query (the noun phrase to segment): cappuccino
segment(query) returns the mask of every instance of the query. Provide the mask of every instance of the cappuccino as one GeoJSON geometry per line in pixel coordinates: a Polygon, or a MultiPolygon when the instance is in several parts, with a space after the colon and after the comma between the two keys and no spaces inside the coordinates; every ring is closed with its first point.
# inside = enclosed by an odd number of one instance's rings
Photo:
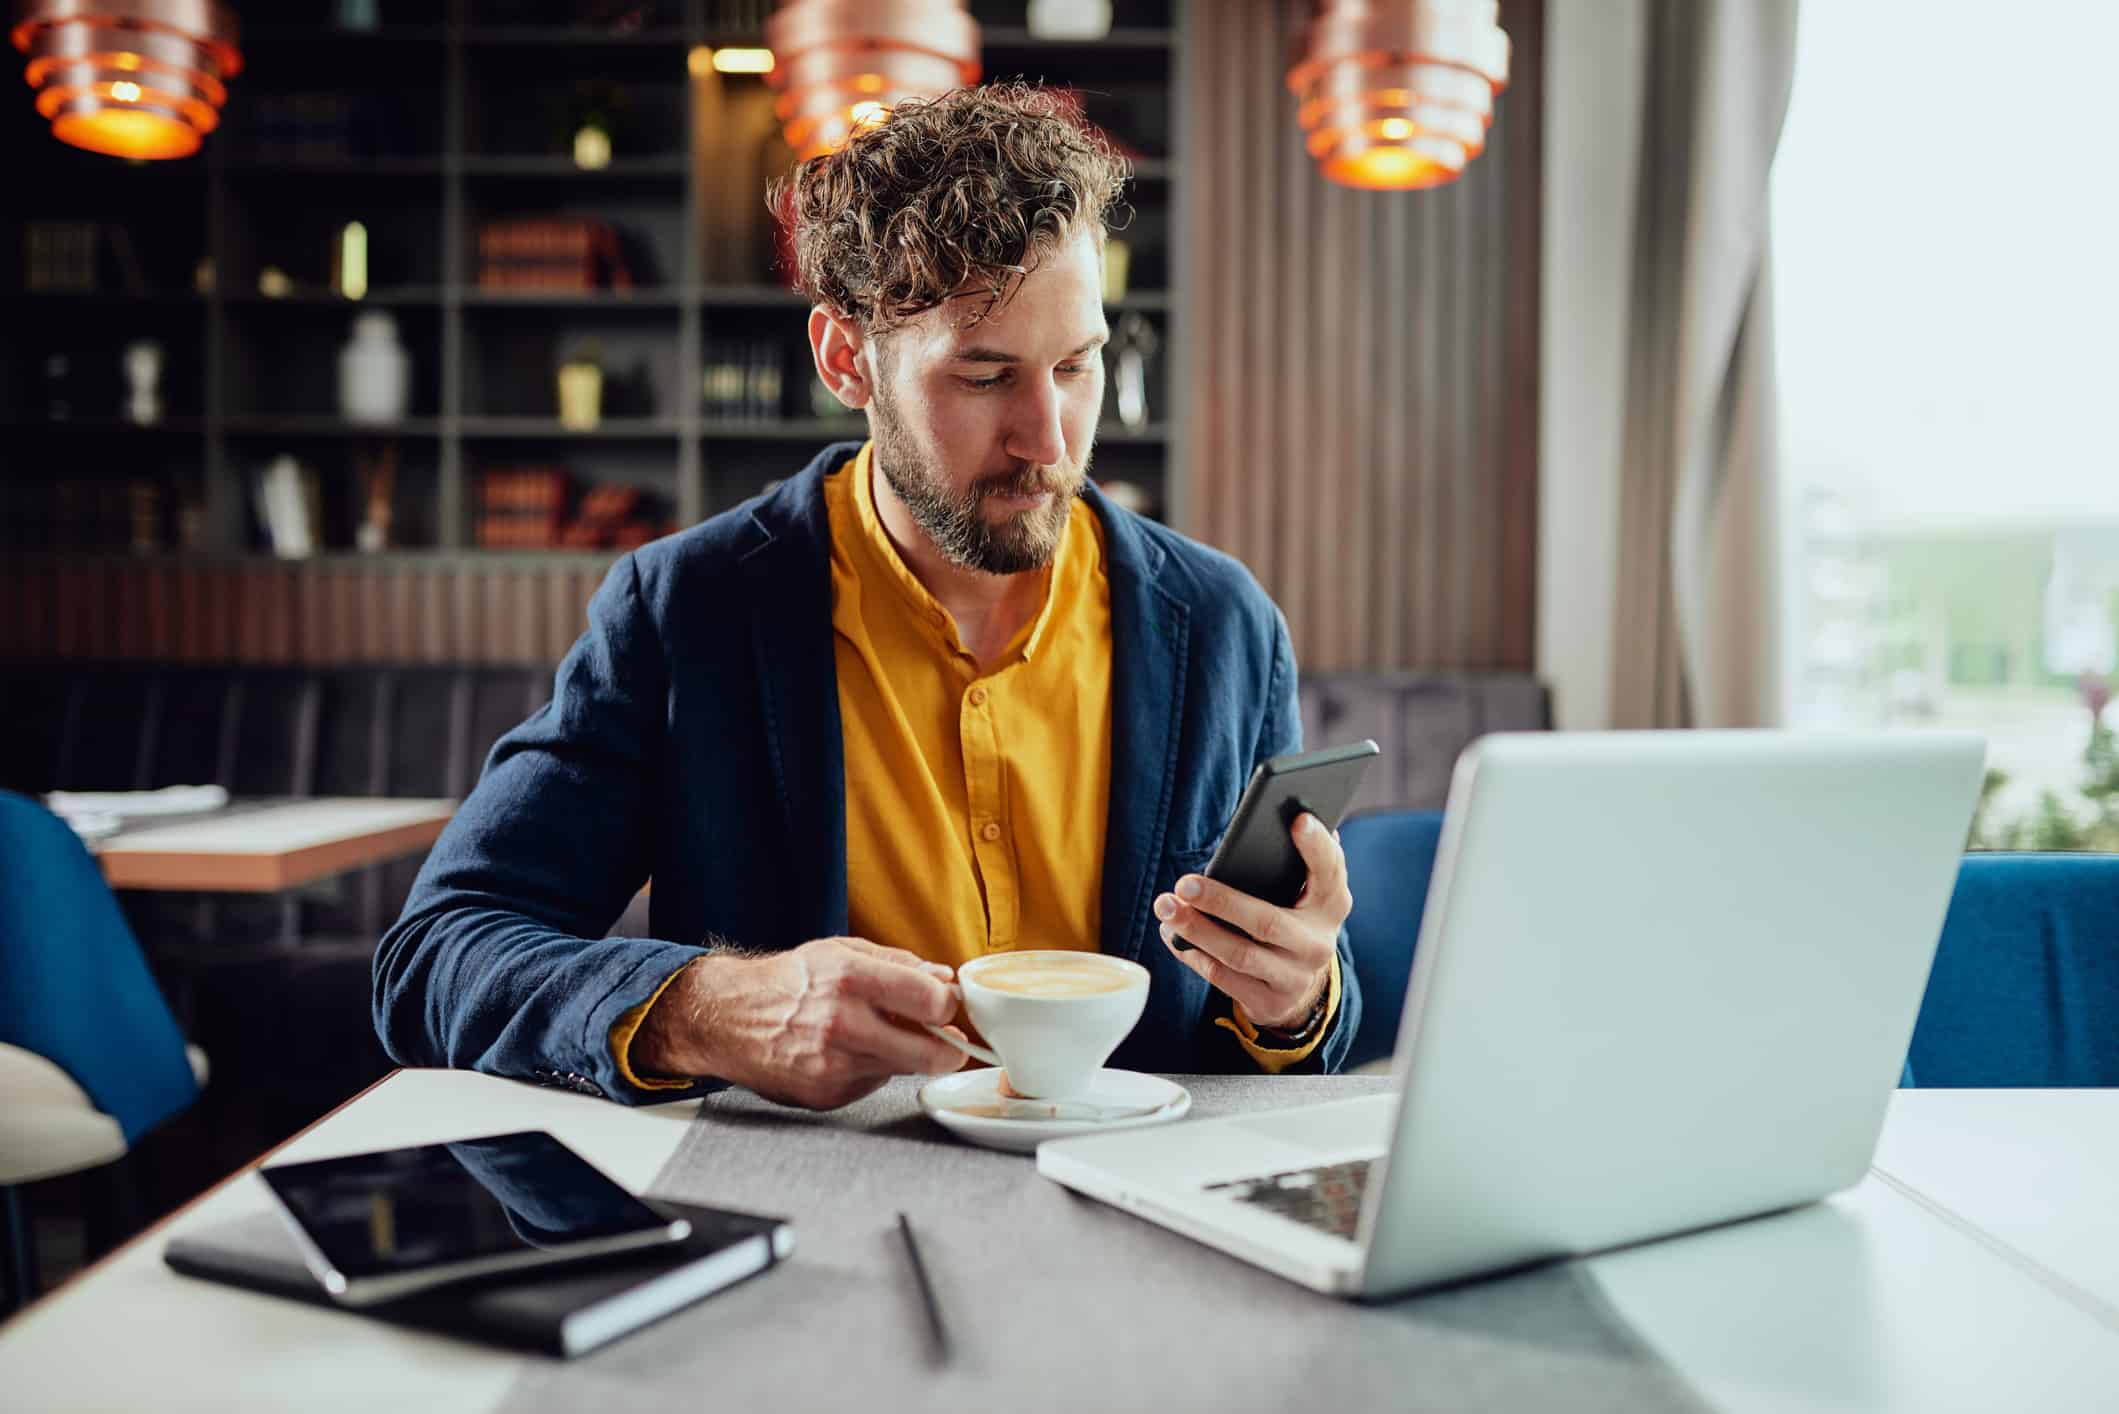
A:
{"type": "Polygon", "coordinates": [[[1092,996],[1122,991],[1137,984],[1135,975],[1124,964],[1112,962],[1097,954],[1070,954],[1043,952],[1016,956],[998,955],[983,961],[974,974],[977,984],[993,990],[1022,996],[1058,998],[1092,996]]]}
{"type": "Polygon", "coordinates": [[[993,954],[971,960],[958,970],[959,992],[971,1022],[991,1044],[992,1052],[979,1051],[979,1058],[1001,1064],[1016,1095],[1049,1100],[1069,1097],[1081,1091],[1138,1021],[1147,1001],[1150,978],[1146,969],[1136,962],[1092,952],[1046,950],[993,954]]]}

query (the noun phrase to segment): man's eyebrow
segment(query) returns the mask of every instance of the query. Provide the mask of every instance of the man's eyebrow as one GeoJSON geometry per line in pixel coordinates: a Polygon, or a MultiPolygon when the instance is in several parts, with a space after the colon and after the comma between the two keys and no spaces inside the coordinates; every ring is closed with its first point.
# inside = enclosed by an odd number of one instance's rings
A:
{"type": "MultiPolygon", "coordinates": [[[[1016,355],[1002,350],[975,345],[951,356],[950,362],[1011,365],[1021,361],[1016,355]]],[[[1068,354],[1068,358],[1077,358],[1093,350],[1108,341],[1108,335],[1099,334],[1084,342],[1068,354]]]]}

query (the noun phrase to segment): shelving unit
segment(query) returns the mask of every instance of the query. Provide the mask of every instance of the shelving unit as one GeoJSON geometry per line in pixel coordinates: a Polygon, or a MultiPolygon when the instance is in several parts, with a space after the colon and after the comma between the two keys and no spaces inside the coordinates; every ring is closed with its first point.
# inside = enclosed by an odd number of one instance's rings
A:
{"type": "MultiPolygon", "coordinates": [[[[688,72],[695,47],[762,44],[762,34],[720,26],[717,0],[649,0],[643,27],[615,32],[565,23],[567,0],[449,0],[440,25],[427,4],[386,2],[376,30],[335,28],[330,0],[291,0],[245,31],[246,69],[232,92],[225,129],[191,162],[125,165],[57,145],[24,102],[0,110],[0,152],[17,165],[22,220],[77,219],[128,232],[145,289],[52,294],[24,292],[21,241],[0,245],[0,424],[8,429],[0,516],[29,488],[68,479],[156,485],[158,530],[131,562],[242,563],[265,556],[251,501],[257,472],[285,452],[318,469],[325,496],[325,554],[310,563],[580,565],[612,552],[478,550],[477,478],[495,468],[563,465],[578,487],[638,484],[663,522],[690,525],[792,473],[824,442],[864,435],[861,418],[812,416],[803,299],[774,282],[762,184],[784,159],[760,78],[688,72]],[[619,230],[633,289],[502,291],[478,284],[478,230],[487,219],[590,216],[619,230]],[[348,421],[337,413],[337,359],[355,315],[388,311],[413,364],[407,418],[384,427],[348,421]],[[771,346],[782,374],[779,418],[716,415],[703,398],[702,375],[725,341],[771,346]],[[387,451],[395,463],[398,543],[384,556],[352,554],[358,465],[387,451]],[[603,348],[606,415],[593,431],[571,431],[557,421],[556,364],[586,339],[603,348]],[[163,421],[140,427],[123,420],[116,359],[138,337],[163,345],[163,421]],[[566,152],[569,105],[622,98],[609,166],[584,170],[566,152]],[[356,218],[370,226],[370,291],[357,301],[331,291],[329,235],[356,218]],[[302,126],[305,103],[353,112],[346,151],[320,147],[302,126]],[[70,417],[54,421],[44,361],[57,353],[75,370],[70,417]],[[284,295],[262,294],[258,275],[269,265],[294,282],[284,295]]],[[[1158,422],[1127,430],[1108,406],[1095,474],[1136,483],[1161,500],[1169,457],[1176,205],[1182,176],[1174,96],[1183,0],[1118,0],[1119,25],[1101,41],[1040,41],[1024,29],[1022,0],[971,4],[983,27],[986,74],[1081,86],[1088,115],[1137,151],[1130,291],[1109,312],[1149,318],[1164,350],[1148,390],[1158,422]]],[[[125,543],[27,543],[0,530],[8,551],[126,550],[125,543]]]]}

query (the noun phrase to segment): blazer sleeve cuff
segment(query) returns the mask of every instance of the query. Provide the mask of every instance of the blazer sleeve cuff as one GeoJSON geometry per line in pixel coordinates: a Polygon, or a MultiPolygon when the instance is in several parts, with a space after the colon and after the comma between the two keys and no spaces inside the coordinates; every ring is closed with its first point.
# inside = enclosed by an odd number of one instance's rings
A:
{"type": "Polygon", "coordinates": [[[691,961],[687,960],[668,973],[647,999],[625,1010],[609,1030],[609,1043],[612,1059],[623,1082],[644,1091],[678,1091],[690,1089],[696,1082],[690,1078],[645,1076],[635,1072],[630,1063],[629,1048],[634,1037],[649,1013],[675,979],[691,961]]]}
{"type": "Polygon", "coordinates": [[[636,1075],[627,1055],[632,1037],[652,1006],[681,969],[704,951],[698,948],[662,941],[639,940],[633,944],[643,952],[588,1009],[578,1036],[583,1067],[594,1086],[580,1087],[629,1104],[655,1103],[721,1088],[721,1083],[704,1079],[636,1075]]]}

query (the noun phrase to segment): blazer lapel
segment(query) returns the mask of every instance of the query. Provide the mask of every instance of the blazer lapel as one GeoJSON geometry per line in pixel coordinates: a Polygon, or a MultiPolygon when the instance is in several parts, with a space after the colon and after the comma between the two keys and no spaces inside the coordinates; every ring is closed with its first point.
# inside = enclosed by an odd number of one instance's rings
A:
{"type": "Polygon", "coordinates": [[[829,563],[829,528],[823,498],[823,477],[859,447],[840,444],[830,448],[751,512],[757,542],[741,555],[767,752],[785,831],[782,852],[790,927],[807,937],[844,935],[848,926],[844,758],[836,679],[829,563]]]}
{"type": "Polygon", "coordinates": [[[1153,869],[1162,855],[1176,779],[1178,745],[1185,706],[1190,609],[1156,582],[1165,553],[1092,490],[1092,503],[1104,519],[1110,562],[1113,703],[1109,801],[1100,920],[1103,950],[1138,961],[1144,938],[1137,924],[1147,914],[1153,869]]]}

